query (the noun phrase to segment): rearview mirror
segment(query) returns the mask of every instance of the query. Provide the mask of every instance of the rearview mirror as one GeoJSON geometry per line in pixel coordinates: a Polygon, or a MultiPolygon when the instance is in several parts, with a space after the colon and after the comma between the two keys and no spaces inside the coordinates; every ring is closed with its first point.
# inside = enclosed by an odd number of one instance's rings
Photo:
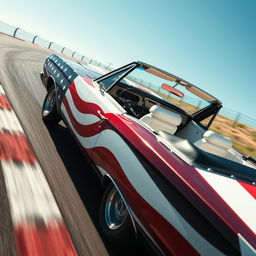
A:
{"type": "Polygon", "coordinates": [[[167,84],[163,83],[161,86],[161,88],[169,92],[170,93],[171,93],[181,98],[185,97],[184,96],[184,93],[173,87],[167,84]]]}

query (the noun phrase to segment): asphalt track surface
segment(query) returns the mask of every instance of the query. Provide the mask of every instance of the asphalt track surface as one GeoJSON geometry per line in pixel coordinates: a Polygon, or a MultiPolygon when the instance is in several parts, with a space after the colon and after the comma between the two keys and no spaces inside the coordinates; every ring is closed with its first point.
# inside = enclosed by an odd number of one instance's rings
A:
{"type": "MultiPolygon", "coordinates": [[[[61,123],[56,127],[49,129],[43,123],[41,117],[41,108],[46,92],[40,79],[39,72],[42,71],[43,65],[46,58],[51,52],[48,50],[14,38],[0,34],[0,81],[21,123],[26,135],[29,140],[59,207],[74,244],[79,255],[125,255],[124,253],[110,245],[105,241],[101,239],[98,218],[98,214],[102,191],[99,181],[92,169],[90,164],[81,152],[65,125],[61,123]]],[[[0,255],[16,255],[15,244],[8,200],[6,193],[2,171],[0,171],[0,255]]],[[[128,254],[145,255],[144,249],[139,246],[135,248],[136,253],[129,252],[128,254]]]]}

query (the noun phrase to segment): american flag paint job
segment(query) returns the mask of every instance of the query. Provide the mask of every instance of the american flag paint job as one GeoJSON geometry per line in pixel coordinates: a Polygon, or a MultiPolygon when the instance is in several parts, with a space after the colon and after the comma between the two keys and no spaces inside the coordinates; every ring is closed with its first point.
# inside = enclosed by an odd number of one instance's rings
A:
{"type": "Polygon", "coordinates": [[[180,233],[184,230],[183,234],[189,233],[191,228],[186,222],[178,213],[174,213],[175,209],[171,206],[157,187],[147,174],[140,162],[129,148],[123,139],[114,131],[105,126],[99,134],[91,137],[88,136],[84,137],[78,132],[81,127],[77,126],[73,119],[75,117],[70,117],[64,102],[61,109],[70,127],[77,137],[81,144],[96,164],[106,170],[117,182],[123,190],[126,198],[130,205],[134,205],[138,210],[137,214],[142,216],[140,219],[146,219],[145,223],[153,233],[152,236],[161,237],[160,242],[168,248],[168,251],[179,253],[189,252],[193,255],[195,251],[190,243],[194,244],[201,253],[203,252],[203,246],[208,245],[209,249],[213,251],[212,255],[220,253],[212,246],[192,228],[192,234],[185,239],[175,230],[179,229],[180,233]],[[169,231],[171,236],[164,237],[163,234],[169,231]],[[194,241],[187,242],[193,235],[194,241]],[[123,149],[124,155],[118,152],[123,149]],[[131,194],[134,200],[130,199],[131,194]],[[173,239],[177,242],[172,243],[173,239]]]}

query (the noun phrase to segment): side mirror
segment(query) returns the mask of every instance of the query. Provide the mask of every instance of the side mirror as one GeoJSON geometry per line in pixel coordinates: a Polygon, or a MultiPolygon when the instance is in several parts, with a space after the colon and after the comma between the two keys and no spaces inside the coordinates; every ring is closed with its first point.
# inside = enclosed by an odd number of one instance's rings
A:
{"type": "Polygon", "coordinates": [[[173,87],[167,84],[163,83],[161,86],[161,88],[169,92],[170,93],[171,93],[181,98],[185,97],[184,96],[184,93],[173,87]]]}
{"type": "Polygon", "coordinates": [[[99,84],[99,88],[102,93],[104,90],[104,84],[101,82],[97,83],[99,84]]]}

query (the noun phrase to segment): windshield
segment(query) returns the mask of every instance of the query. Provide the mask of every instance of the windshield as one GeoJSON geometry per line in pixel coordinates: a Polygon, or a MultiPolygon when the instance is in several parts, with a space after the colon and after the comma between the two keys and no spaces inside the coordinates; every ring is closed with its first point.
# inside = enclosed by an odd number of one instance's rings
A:
{"type": "Polygon", "coordinates": [[[146,69],[143,67],[138,67],[131,72],[127,76],[120,81],[131,86],[140,88],[160,98],[177,106],[185,111],[190,115],[209,105],[215,99],[196,87],[192,87],[188,84],[179,84],[175,78],[165,75],[152,68],[146,69]],[[184,95],[182,98],[175,95],[162,88],[162,85],[168,85],[180,91],[184,95]],[[194,94],[200,95],[198,96],[194,94]]]}

